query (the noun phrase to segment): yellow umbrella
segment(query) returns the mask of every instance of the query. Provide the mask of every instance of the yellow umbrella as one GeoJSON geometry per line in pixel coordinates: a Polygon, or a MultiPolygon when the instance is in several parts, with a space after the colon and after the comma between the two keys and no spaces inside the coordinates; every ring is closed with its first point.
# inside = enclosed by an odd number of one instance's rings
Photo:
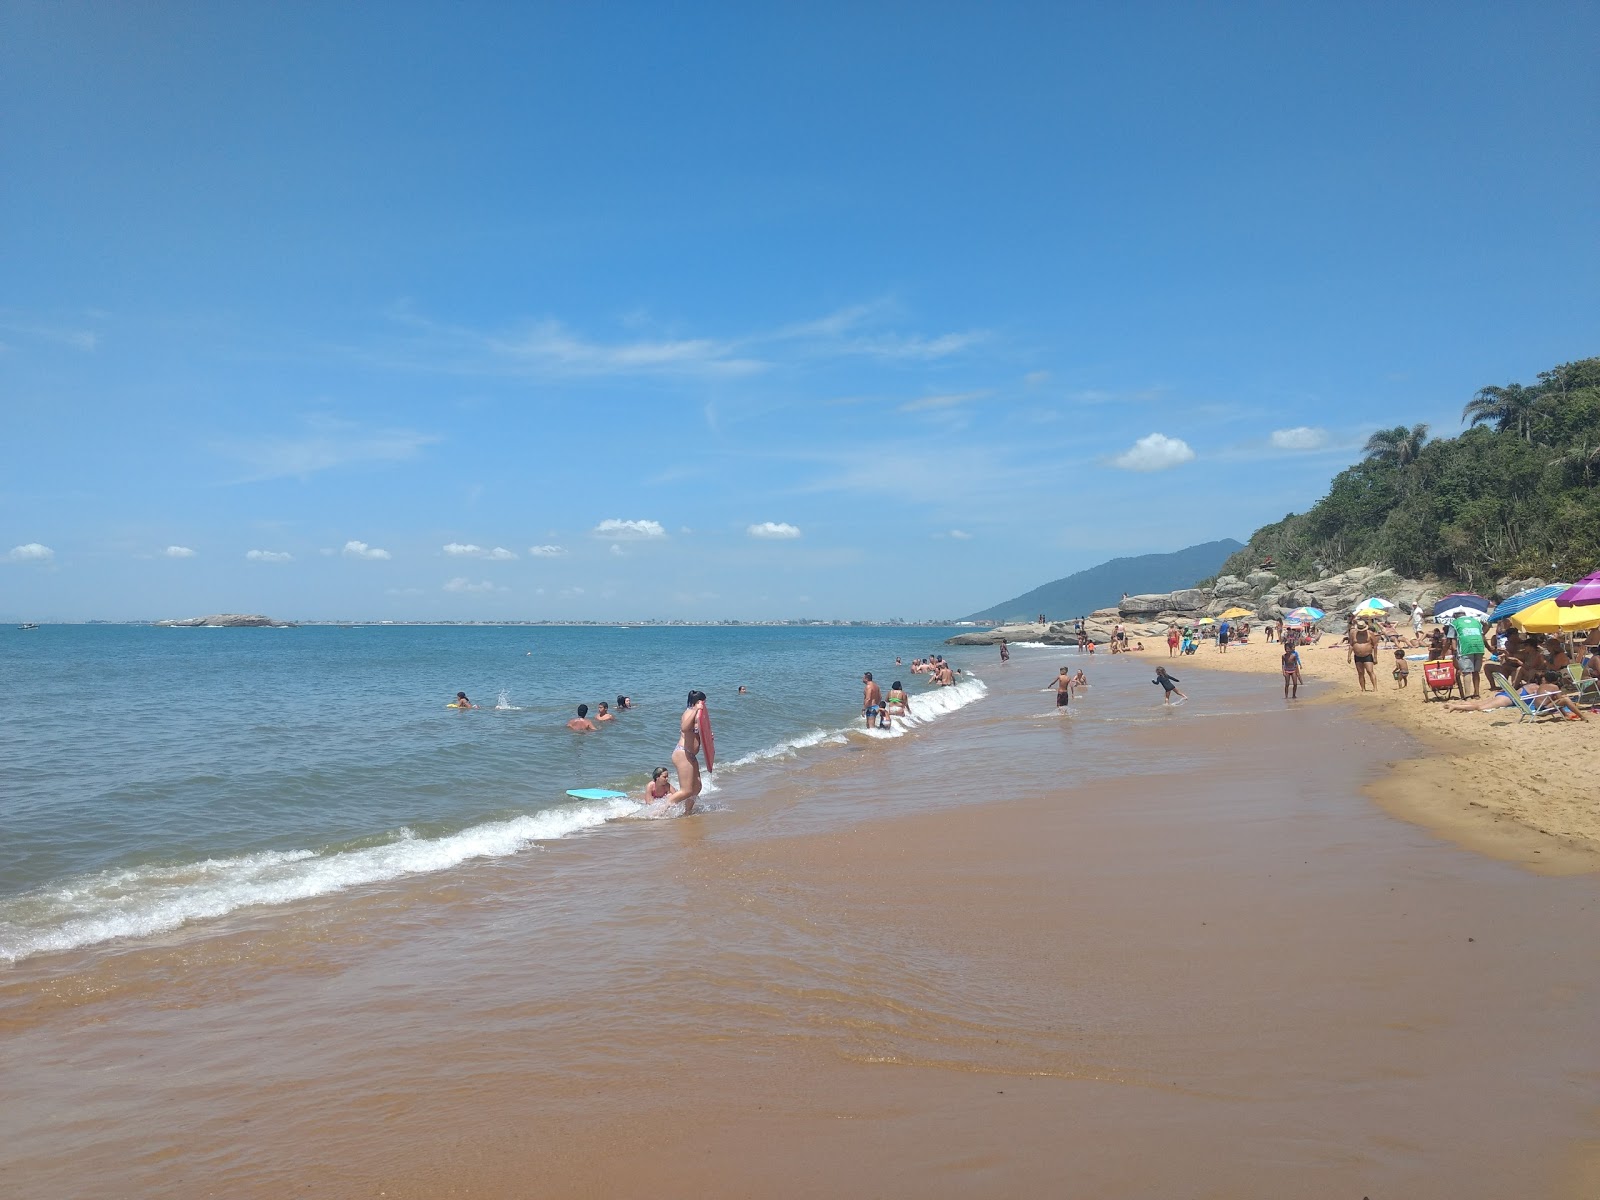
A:
{"type": "Polygon", "coordinates": [[[1213,618],[1208,617],[1200,620],[1197,624],[1204,625],[1208,625],[1216,623],[1213,618]]]}
{"type": "Polygon", "coordinates": [[[1233,607],[1219,615],[1224,619],[1235,619],[1241,617],[1254,615],[1252,611],[1239,607],[1233,607]]]}
{"type": "Polygon", "coordinates": [[[1543,633],[1555,633],[1600,628],[1600,604],[1560,607],[1552,597],[1509,616],[1511,623],[1526,632],[1543,633]]]}

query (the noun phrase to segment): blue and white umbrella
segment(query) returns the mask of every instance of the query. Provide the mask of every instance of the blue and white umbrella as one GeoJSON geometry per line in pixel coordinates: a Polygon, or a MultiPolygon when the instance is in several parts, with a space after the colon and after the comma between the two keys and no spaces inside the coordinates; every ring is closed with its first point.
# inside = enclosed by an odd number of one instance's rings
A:
{"type": "Polygon", "coordinates": [[[1502,601],[1490,612],[1487,619],[1491,622],[1497,621],[1521,611],[1543,600],[1556,596],[1571,586],[1563,583],[1556,583],[1547,586],[1525,590],[1502,601]]]}
{"type": "Polygon", "coordinates": [[[1485,617],[1491,606],[1486,599],[1475,594],[1465,593],[1457,593],[1447,596],[1435,603],[1432,616],[1435,621],[1461,616],[1475,615],[1481,618],[1485,617]]]}

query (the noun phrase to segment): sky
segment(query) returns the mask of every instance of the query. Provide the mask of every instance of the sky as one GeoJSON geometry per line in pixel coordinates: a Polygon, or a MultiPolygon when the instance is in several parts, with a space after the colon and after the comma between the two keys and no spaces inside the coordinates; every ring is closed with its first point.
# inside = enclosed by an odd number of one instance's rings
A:
{"type": "Polygon", "coordinates": [[[98,4],[0,3],[0,620],[146,619],[252,611],[287,619],[955,618],[1107,559],[1237,536],[1315,502],[1373,429],[1421,421],[1453,434],[1472,392],[1600,352],[1600,8],[1588,3],[1496,5],[1068,4],[98,4]]]}

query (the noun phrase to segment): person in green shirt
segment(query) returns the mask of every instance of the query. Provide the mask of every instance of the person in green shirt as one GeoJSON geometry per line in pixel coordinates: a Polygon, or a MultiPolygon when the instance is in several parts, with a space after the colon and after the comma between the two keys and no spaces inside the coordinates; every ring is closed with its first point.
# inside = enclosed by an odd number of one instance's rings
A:
{"type": "Polygon", "coordinates": [[[1472,680],[1472,699],[1479,698],[1481,674],[1485,652],[1484,627],[1482,616],[1473,614],[1454,617],[1451,623],[1456,632],[1458,670],[1463,677],[1470,672],[1472,680]]]}

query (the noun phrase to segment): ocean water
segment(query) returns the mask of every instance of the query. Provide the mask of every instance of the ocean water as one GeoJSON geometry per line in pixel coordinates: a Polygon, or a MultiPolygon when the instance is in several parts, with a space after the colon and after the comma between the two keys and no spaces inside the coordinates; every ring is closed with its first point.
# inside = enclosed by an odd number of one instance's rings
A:
{"type": "MultiPolygon", "coordinates": [[[[697,687],[710,697],[719,764],[700,803],[708,811],[739,802],[760,771],[856,740],[907,736],[986,695],[976,675],[951,689],[930,689],[908,670],[911,658],[941,651],[949,631],[929,628],[310,627],[295,629],[170,629],[134,626],[53,626],[0,632],[0,669],[9,686],[0,708],[0,963],[203,924],[249,905],[278,905],[518,852],[641,811],[637,801],[576,802],[565,789],[605,786],[638,795],[655,765],[667,765],[687,691],[697,687]],[[867,669],[885,686],[902,678],[912,698],[912,719],[891,734],[867,733],[859,716],[860,674],[867,669]],[[596,734],[576,735],[563,727],[578,703],[614,699],[622,692],[638,706],[596,734]],[[444,706],[461,689],[481,708],[459,713],[444,706]]],[[[954,652],[955,664],[989,663],[990,652],[954,652]]]]}

